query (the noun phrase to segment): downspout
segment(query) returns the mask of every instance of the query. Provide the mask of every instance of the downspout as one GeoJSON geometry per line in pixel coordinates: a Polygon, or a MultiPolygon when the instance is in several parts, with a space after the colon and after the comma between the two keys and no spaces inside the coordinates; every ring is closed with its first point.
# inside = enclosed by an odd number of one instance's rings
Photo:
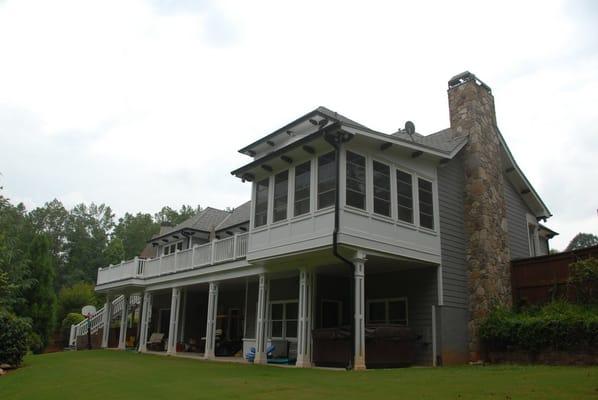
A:
{"type": "MultiPolygon", "coordinates": [[[[334,134],[329,134],[325,135],[325,140],[334,148],[335,152],[336,173],[335,190],[334,226],[332,241],[332,245],[333,255],[347,265],[350,269],[352,278],[355,273],[355,267],[353,263],[338,252],[338,237],[340,221],[340,155],[341,145],[352,139],[353,135],[339,131],[334,134]]],[[[355,355],[355,293],[355,289],[354,284],[350,284],[350,308],[351,312],[350,347],[350,355],[346,369],[353,370],[353,363],[355,355]]]]}

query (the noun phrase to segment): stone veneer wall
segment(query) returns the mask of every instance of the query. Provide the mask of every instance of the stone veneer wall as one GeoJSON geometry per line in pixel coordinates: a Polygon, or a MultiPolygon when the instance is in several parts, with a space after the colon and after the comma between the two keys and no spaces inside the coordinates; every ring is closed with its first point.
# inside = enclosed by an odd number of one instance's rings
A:
{"type": "Polygon", "coordinates": [[[501,149],[497,132],[493,97],[489,88],[470,73],[464,73],[450,80],[448,93],[451,129],[453,137],[469,135],[468,143],[463,150],[463,162],[465,177],[464,207],[465,229],[468,238],[467,245],[466,260],[469,278],[469,301],[470,319],[468,324],[469,340],[469,352],[471,361],[477,361],[480,357],[480,344],[478,336],[478,327],[480,322],[494,305],[511,305],[510,264],[510,254],[508,238],[505,194],[501,149]]]}

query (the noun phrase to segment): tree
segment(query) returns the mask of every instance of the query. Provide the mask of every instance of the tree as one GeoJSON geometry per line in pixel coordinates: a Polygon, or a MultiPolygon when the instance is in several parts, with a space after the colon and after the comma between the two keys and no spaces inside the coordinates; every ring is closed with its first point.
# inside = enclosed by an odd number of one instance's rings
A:
{"type": "Polygon", "coordinates": [[[52,258],[49,239],[42,234],[34,237],[31,244],[29,252],[30,266],[29,272],[32,284],[22,292],[26,301],[17,314],[31,319],[31,326],[34,333],[38,335],[41,342],[39,348],[35,348],[33,352],[40,352],[45,348],[54,329],[56,306],[56,296],[54,290],[54,272],[52,264],[52,258]]]}
{"type": "Polygon", "coordinates": [[[77,205],[70,211],[67,223],[67,235],[65,272],[62,277],[61,286],[72,284],[79,281],[95,282],[98,268],[107,266],[109,262],[105,258],[105,250],[109,241],[109,236],[114,226],[114,215],[110,207],[92,203],[88,206],[81,204],[77,205]]]}
{"type": "Polygon", "coordinates": [[[578,233],[571,241],[565,250],[566,251],[570,251],[584,248],[598,245],[598,236],[588,233],[578,233]]]}
{"type": "Polygon", "coordinates": [[[154,217],[156,222],[159,224],[165,224],[176,225],[188,219],[196,214],[202,210],[199,204],[196,208],[194,208],[188,205],[183,205],[179,211],[175,210],[170,207],[166,206],[161,209],[160,212],[156,213],[154,217]]]}
{"type": "Polygon", "coordinates": [[[104,257],[109,264],[117,264],[126,259],[125,252],[123,242],[120,238],[116,237],[109,241],[104,253],[104,257]]]}
{"type": "Polygon", "coordinates": [[[59,288],[59,285],[62,280],[61,277],[64,273],[66,261],[67,227],[69,213],[59,200],[55,199],[53,201],[45,203],[44,207],[39,207],[31,211],[28,216],[35,231],[45,233],[50,241],[50,245],[53,261],[53,267],[56,276],[55,283],[56,292],[59,288]]]}
{"type": "Polygon", "coordinates": [[[81,313],[82,306],[89,305],[93,305],[97,307],[101,305],[102,301],[95,293],[93,284],[85,282],[78,282],[71,286],[63,287],[60,291],[58,297],[58,320],[61,321],[70,313],[81,313]]]}
{"type": "Polygon", "coordinates": [[[23,305],[25,301],[22,294],[32,283],[29,276],[29,261],[28,246],[31,240],[33,233],[30,225],[27,220],[25,207],[21,204],[14,206],[4,197],[0,195],[0,272],[6,281],[5,290],[10,290],[10,296],[6,298],[2,299],[3,307],[10,312],[14,312],[15,308],[23,305]]]}
{"type": "Polygon", "coordinates": [[[124,259],[130,259],[140,254],[149,239],[155,234],[159,232],[160,226],[158,223],[154,222],[150,214],[137,213],[135,216],[127,212],[119,221],[114,230],[114,237],[118,238],[122,241],[124,248],[124,259]]]}

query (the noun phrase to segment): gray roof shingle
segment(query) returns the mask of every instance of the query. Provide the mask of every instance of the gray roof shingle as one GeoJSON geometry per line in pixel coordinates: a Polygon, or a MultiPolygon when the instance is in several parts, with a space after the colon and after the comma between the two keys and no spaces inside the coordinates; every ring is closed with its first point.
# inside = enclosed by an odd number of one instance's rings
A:
{"type": "Polygon", "coordinates": [[[217,231],[225,229],[230,227],[249,222],[250,217],[251,201],[248,201],[235,208],[216,228],[217,231]]]}
{"type": "Polygon", "coordinates": [[[215,227],[228,217],[230,213],[226,211],[210,207],[207,207],[193,216],[179,224],[173,227],[167,229],[163,232],[160,232],[159,236],[163,236],[185,229],[193,229],[208,232],[214,227],[215,227]]]}

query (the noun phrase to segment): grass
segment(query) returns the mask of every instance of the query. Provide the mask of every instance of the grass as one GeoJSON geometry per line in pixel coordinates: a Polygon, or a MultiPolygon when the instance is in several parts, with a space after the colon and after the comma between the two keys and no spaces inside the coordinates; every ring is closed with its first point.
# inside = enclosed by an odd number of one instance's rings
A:
{"type": "Polygon", "coordinates": [[[223,363],[114,351],[99,350],[91,351],[68,352],[26,357],[23,367],[0,378],[0,400],[23,399],[63,400],[76,399],[144,399],[327,399],[461,399],[598,399],[598,367],[498,366],[471,366],[434,368],[415,368],[354,372],[314,369],[298,369],[223,363]]]}

